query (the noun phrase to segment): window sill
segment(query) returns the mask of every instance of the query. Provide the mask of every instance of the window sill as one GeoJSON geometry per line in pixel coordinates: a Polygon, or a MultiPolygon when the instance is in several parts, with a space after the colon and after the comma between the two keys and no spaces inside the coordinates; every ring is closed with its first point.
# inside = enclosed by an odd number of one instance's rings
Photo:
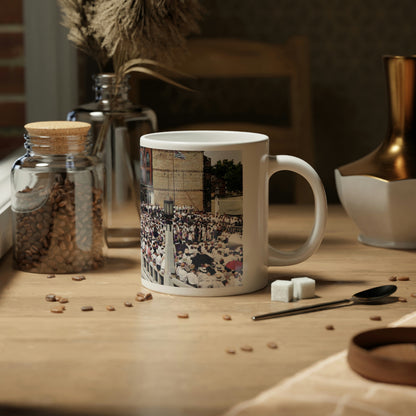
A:
{"type": "Polygon", "coordinates": [[[22,154],[22,150],[18,149],[0,161],[0,238],[0,258],[12,247],[12,228],[11,205],[10,173],[11,168],[15,160],[22,154]]]}

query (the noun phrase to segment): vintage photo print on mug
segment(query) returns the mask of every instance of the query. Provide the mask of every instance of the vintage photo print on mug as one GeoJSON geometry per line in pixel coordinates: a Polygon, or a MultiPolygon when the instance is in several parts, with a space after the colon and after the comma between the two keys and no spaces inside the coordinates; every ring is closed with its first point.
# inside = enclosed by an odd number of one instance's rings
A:
{"type": "Polygon", "coordinates": [[[142,278],[156,284],[167,286],[198,288],[217,288],[243,286],[243,246],[242,242],[243,220],[243,171],[240,151],[185,151],[163,150],[141,147],[141,218],[142,278]]]}

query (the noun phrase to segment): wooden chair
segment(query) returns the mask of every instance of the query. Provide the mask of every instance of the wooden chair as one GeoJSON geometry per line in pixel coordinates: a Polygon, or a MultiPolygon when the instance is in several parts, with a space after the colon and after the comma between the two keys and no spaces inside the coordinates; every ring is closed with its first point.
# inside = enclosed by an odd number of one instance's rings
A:
{"type": "MultiPolygon", "coordinates": [[[[311,105],[311,91],[309,73],[308,40],[303,37],[293,37],[285,44],[270,44],[238,39],[216,38],[197,38],[188,40],[189,56],[179,69],[197,78],[208,79],[257,78],[289,78],[290,126],[286,127],[271,124],[265,125],[248,120],[244,122],[231,121],[188,124],[175,129],[188,129],[235,130],[257,132],[267,134],[270,138],[270,154],[290,154],[303,158],[312,165],[315,161],[313,143],[311,105]]],[[[313,199],[305,180],[297,178],[295,182],[295,189],[294,200],[298,203],[307,203],[313,199]]]]}

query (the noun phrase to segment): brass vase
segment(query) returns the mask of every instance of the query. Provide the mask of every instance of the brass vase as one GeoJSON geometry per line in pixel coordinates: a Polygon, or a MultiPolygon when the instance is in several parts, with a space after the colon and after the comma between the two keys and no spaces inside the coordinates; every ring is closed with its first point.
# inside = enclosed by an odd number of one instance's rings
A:
{"type": "Polygon", "coordinates": [[[366,244],[383,247],[410,249],[416,248],[416,168],[416,55],[414,56],[383,56],[388,92],[389,123],[386,138],[373,152],[357,161],[343,166],[335,170],[335,175],[338,194],[343,205],[350,217],[354,220],[360,231],[359,240],[366,244]]]}

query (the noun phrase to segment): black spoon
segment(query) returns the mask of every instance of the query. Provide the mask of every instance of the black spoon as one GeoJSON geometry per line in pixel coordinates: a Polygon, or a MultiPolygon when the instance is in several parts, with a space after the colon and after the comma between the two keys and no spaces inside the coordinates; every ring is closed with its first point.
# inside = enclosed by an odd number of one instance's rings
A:
{"type": "Polygon", "coordinates": [[[330,309],[329,306],[338,305],[345,303],[349,303],[351,305],[344,305],[349,306],[358,303],[372,303],[390,295],[396,291],[397,286],[393,285],[384,285],[362,291],[355,294],[350,298],[336,301],[327,302],[301,307],[258,315],[251,318],[255,321],[260,320],[275,318],[273,317],[296,315],[309,311],[330,309]]]}

